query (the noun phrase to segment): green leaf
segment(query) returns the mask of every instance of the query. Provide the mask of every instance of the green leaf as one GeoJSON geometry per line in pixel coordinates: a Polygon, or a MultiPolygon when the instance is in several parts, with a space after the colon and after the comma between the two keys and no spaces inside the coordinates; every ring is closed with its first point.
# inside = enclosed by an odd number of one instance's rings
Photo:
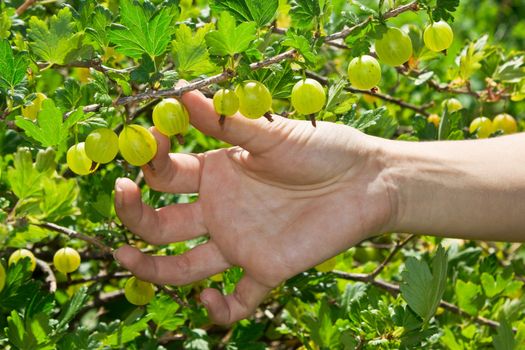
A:
{"type": "Polygon", "coordinates": [[[0,6],[0,39],[8,39],[11,33],[10,31],[12,24],[11,16],[14,16],[14,12],[15,12],[13,8],[1,8],[0,6]]]}
{"type": "Polygon", "coordinates": [[[178,16],[178,9],[174,6],[164,6],[157,12],[152,14],[145,6],[130,0],[122,0],[120,3],[120,25],[114,25],[109,32],[109,38],[112,43],[116,44],[116,50],[121,53],[136,59],[140,58],[144,52],[151,57],[157,57],[161,55],[165,52],[170,41],[174,26],[172,25],[178,16]]]}
{"type": "Polygon", "coordinates": [[[447,254],[440,245],[432,262],[432,274],[429,268],[428,264],[424,261],[411,257],[408,258],[405,264],[406,270],[402,272],[403,282],[400,287],[402,296],[407,302],[411,309],[419,315],[425,323],[429,321],[434,314],[441,300],[445,288],[447,268],[447,254]]]}
{"type": "Polygon", "coordinates": [[[513,83],[518,83],[525,77],[524,56],[519,56],[512,59],[497,67],[496,71],[493,78],[496,80],[501,80],[502,82],[513,83]]]}
{"type": "Polygon", "coordinates": [[[200,28],[198,28],[195,34],[192,33],[191,28],[185,24],[181,24],[175,31],[175,39],[172,43],[172,48],[175,64],[175,68],[182,78],[191,79],[203,74],[207,74],[218,69],[209,59],[209,53],[206,45],[205,36],[211,29],[212,25],[208,24],[200,28]]]}
{"type": "Polygon", "coordinates": [[[319,4],[319,0],[292,0],[290,14],[295,27],[302,29],[308,29],[312,28],[315,22],[315,18],[321,14],[321,8],[319,4]]]}
{"type": "Polygon", "coordinates": [[[19,199],[22,200],[36,194],[41,191],[40,187],[36,185],[48,174],[38,172],[34,167],[31,152],[26,148],[19,148],[14,155],[13,167],[8,168],[7,177],[12,190],[19,199]]]}
{"type": "Polygon", "coordinates": [[[217,11],[227,11],[235,17],[238,22],[245,22],[252,21],[256,23],[258,27],[262,27],[268,24],[274,20],[279,4],[279,0],[213,0],[211,4],[211,8],[217,11]]]}
{"type": "Polygon", "coordinates": [[[286,33],[286,39],[282,43],[283,46],[295,48],[304,58],[307,63],[311,65],[315,65],[320,59],[312,49],[310,43],[304,36],[296,34],[293,31],[289,30],[286,33]]]}
{"type": "Polygon", "coordinates": [[[151,317],[151,320],[156,323],[158,328],[162,328],[166,330],[173,331],[179,328],[185,322],[183,317],[177,317],[176,313],[180,307],[172,298],[165,294],[161,294],[161,295],[153,299],[150,303],[147,308],[148,312],[148,316],[151,317]]]}
{"type": "Polygon", "coordinates": [[[19,54],[15,55],[8,41],[3,39],[0,43],[0,89],[13,89],[24,80],[28,64],[27,56],[23,54],[19,54]]]}
{"type": "Polygon", "coordinates": [[[455,288],[457,301],[459,307],[471,315],[475,315],[478,313],[477,300],[478,296],[481,292],[481,287],[469,281],[465,282],[461,280],[457,280],[455,288]]]}
{"type": "Polygon", "coordinates": [[[502,320],[497,330],[497,334],[493,338],[493,344],[495,350],[515,350],[515,342],[512,328],[510,324],[509,324],[507,320],[502,320]]]}
{"type": "Polygon", "coordinates": [[[26,134],[41,143],[42,147],[57,146],[61,149],[65,149],[65,143],[68,137],[67,128],[63,128],[63,114],[55,105],[52,99],[48,98],[42,102],[42,108],[37,117],[38,125],[18,115],[16,118],[15,124],[26,132],[26,134]]]}
{"type": "Polygon", "coordinates": [[[80,85],[77,80],[72,78],[68,78],[64,83],[64,86],[56,90],[54,99],[55,99],[58,107],[64,111],[69,111],[74,109],[78,107],[80,102],[82,98],[80,85]]]}
{"type": "Polygon", "coordinates": [[[214,55],[224,56],[228,55],[232,56],[245,51],[249,48],[250,44],[256,37],[256,24],[253,22],[246,22],[242,23],[238,26],[236,26],[234,17],[227,12],[222,12],[217,23],[218,30],[212,31],[206,34],[205,39],[211,54],[214,55]]]}
{"type": "Polygon", "coordinates": [[[62,311],[60,315],[58,320],[58,324],[56,328],[59,332],[63,332],[67,330],[67,325],[77,314],[84,306],[89,296],[87,293],[87,287],[84,286],[77,290],[71,299],[66,305],[62,307],[62,311]]]}
{"type": "Polygon", "coordinates": [[[54,222],[58,221],[63,218],[77,213],[78,209],[73,204],[77,197],[79,192],[79,190],[74,179],[57,179],[55,180],[49,180],[43,181],[43,195],[40,204],[40,210],[41,208],[43,218],[49,221],[54,222]]]}
{"type": "MultiPolygon", "coordinates": [[[[327,102],[325,107],[325,111],[329,112],[333,112],[335,114],[347,115],[347,113],[351,110],[353,105],[358,101],[358,97],[354,94],[347,91],[345,89],[347,85],[347,81],[344,77],[335,83],[330,85],[328,91],[327,102]]],[[[344,123],[349,123],[351,118],[348,118],[344,123]]]]}
{"type": "Polygon", "coordinates": [[[29,22],[29,27],[28,36],[30,40],[29,46],[36,55],[46,61],[52,64],[63,64],[67,63],[67,55],[78,49],[83,33],[75,33],[75,24],[72,20],[72,15],[69,8],[65,7],[59,11],[57,15],[53,15],[49,21],[49,26],[45,21],[33,16],[29,22]]]}
{"type": "Polygon", "coordinates": [[[487,44],[488,35],[484,35],[473,43],[469,43],[462,51],[457,60],[459,59],[459,74],[462,79],[467,80],[478,70],[482,67],[480,62],[485,58],[485,48],[487,44]]]}
{"type": "Polygon", "coordinates": [[[370,127],[376,125],[379,120],[383,118],[387,115],[387,110],[384,106],[379,108],[371,110],[366,110],[360,114],[358,118],[351,120],[347,125],[351,126],[359,130],[363,131],[370,127]]]}
{"type": "Polygon", "coordinates": [[[433,21],[437,21],[441,20],[450,21],[454,19],[452,13],[454,13],[459,5],[459,0],[437,0],[435,8],[432,13],[433,21]]]}

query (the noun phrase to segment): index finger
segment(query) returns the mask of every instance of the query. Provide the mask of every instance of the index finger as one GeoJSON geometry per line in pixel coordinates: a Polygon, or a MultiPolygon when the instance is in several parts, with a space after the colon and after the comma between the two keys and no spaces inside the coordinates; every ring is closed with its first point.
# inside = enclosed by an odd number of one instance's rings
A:
{"type": "Polygon", "coordinates": [[[186,107],[190,115],[190,120],[191,124],[204,133],[245,149],[256,153],[261,152],[279,142],[289,131],[291,121],[285,118],[278,116],[273,116],[273,122],[270,122],[264,118],[253,119],[249,119],[243,116],[239,113],[227,118],[222,126],[219,123],[220,116],[216,113],[211,99],[206,98],[199,90],[193,90],[182,95],[182,102],[186,107]]]}

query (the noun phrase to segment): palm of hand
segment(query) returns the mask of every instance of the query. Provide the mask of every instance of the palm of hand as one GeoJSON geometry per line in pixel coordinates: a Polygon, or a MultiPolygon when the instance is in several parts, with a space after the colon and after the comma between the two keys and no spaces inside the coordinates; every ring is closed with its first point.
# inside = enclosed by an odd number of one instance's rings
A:
{"type": "Polygon", "coordinates": [[[117,254],[118,260],[140,278],[159,283],[185,284],[210,276],[234,265],[243,267],[245,272],[233,295],[223,296],[213,288],[203,291],[201,298],[206,305],[213,320],[218,323],[229,323],[249,315],[271,289],[287,278],[311,267],[383,229],[387,223],[390,213],[390,205],[385,185],[379,175],[380,167],[378,161],[369,158],[364,135],[351,129],[322,122],[315,130],[309,123],[276,118],[276,122],[269,124],[263,120],[251,121],[239,116],[227,121],[225,129],[219,128],[210,103],[198,93],[191,93],[184,96],[184,102],[189,108],[193,124],[204,132],[243,146],[208,152],[197,156],[183,155],[167,155],[169,147],[168,140],[157,133],[159,152],[154,162],[156,171],[144,167],[145,178],[154,189],[170,192],[199,192],[199,200],[193,204],[173,206],[154,211],[140,203],[140,193],[131,181],[120,181],[117,192],[117,211],[125,225],[151,243],[165,243],[192,238],[204,234],[209,234],[209,241],[180,256],[160,257],[147,257],[131,247],[121,248],[117,254]],[[255,128],[256,134],[245,131],[255,128]]]}

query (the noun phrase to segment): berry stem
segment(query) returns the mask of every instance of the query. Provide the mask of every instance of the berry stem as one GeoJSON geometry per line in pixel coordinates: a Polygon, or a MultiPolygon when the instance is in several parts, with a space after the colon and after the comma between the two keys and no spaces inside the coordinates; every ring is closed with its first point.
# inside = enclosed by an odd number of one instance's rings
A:
{"type": "Polygon", "coordinates": [[[263,116],[270,122],[273,122],[273,118],[270,112],[266,112],[263,116]]]}
{"type": "Polygon", "coordinates": [[[177,140],[180,145],[184,145],[185,142],[184,137],[182,134],[176,134],[175,136],[177,140]]]}

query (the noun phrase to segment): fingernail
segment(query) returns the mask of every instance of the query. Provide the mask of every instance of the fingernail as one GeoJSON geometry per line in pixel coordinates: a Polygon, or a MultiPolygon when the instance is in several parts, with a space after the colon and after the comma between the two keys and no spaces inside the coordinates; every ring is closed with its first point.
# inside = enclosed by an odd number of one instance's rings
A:
{"type": "Polygon", "coordinates": [[[121,178],[117,178],[115,184],[115,202],[116,206],[122,206],[122,196],[123,190],[121,184],[121,178]]]}
{"type": "Polygon", "coordinates": [[[207,308],[209,307],[209,302],[207,300],[203,299],[201,299],[202,304],[207,308]]]}

